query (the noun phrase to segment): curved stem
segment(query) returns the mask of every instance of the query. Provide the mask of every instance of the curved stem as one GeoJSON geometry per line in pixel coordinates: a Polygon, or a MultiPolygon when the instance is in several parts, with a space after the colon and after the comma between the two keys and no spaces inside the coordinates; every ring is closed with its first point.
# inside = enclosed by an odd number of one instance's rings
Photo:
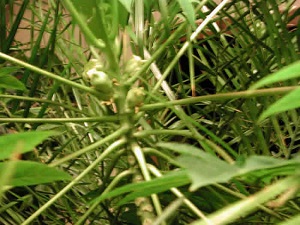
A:
{"type": "Polygon", "coordinates": [[[97,96],[101,96],[101,93],[100,93],[94,89],[80,84],[69,80],[53,73],[47,71],[40,68],[27,63],[10,56],[0,52],[0,58],[4,59],[13,63],[24,67],[27,69],[37,73],[48,77],[68,85],[86,92],[97,96]]]}
{"type": "Polygon", "coordinates": [[[61,164],[65,162],[73,159],[77,157],[82,154],[86,153],[99,147],[105,143],[113,140],[118,138],[124,134],[128,131],[128,129],[127,127],[123,127],[108,136],[88,146],[65,157],[53,162],[54,163],[52,163],[48,165],[53,167],[61,164]]]}

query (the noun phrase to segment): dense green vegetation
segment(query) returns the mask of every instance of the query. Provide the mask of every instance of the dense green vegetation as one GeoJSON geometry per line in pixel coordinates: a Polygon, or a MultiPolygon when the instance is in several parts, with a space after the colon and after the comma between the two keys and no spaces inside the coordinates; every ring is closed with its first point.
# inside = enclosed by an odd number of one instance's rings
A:
{"type": "Polygon", "coordinates": [[[0,132],[0,224],[61,224],[162,225],[278,224],[283,225],[300,224],[300,156],[298,152],[300,140],[299,119],[300,94],[299,83],[300,72],[299,53],[300,39],[298,25],[299,10],[294,10],[293,5],[298,1],[268,0],[239,0],[233,1],[189,0],[106,0],[76,1],[72,0],[30,1],[7,0],[0,3],[0,132]],[[24,32],[28,40],[19,40],[20,32],[24,32]]]}

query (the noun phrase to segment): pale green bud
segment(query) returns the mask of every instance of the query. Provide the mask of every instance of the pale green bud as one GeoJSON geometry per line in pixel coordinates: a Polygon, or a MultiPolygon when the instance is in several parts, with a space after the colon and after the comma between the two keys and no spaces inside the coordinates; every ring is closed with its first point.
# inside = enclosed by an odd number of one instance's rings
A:
{"type": "Polygon", "coordinates": [[[130,89],[127,94],[126,99],[126,104],[129,110],[130,109],[134,109],[134,107],[142,105],[143,102],[145,98],[145,95],[144,88],[140,87],[135,87],[131,89],[130,89]]]}
{"type": "Polygon", "coordinates": [[[130,60],[126,62],[124,69],[124,73],[130,75],[128,76],[133,76],[135,74],[140,70],[142,66],[146,61],[147,60],[142,60],[141,57],[134,55],[133,56],[130,60]]]}
{"type": "Polygon", "coordinates": [[[98,71],[96,68],[92,68],[94,69],[90,69],[87,73],[88,78],[89,77],[91,85],[97,90],[104,93],[109,93],[113,92],[113,83],[112,81],[106,73],[102,71],[98,71]]]}

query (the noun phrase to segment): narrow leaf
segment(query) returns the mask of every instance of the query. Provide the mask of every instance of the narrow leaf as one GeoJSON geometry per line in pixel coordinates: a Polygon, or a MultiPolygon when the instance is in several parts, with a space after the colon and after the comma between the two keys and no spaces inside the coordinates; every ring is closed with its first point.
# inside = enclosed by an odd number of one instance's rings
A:
{"type": "Polygon", "coordinates": [[[253,90],[259,88],[263,86],[271,84],[277,82],[284,81],[300,77],[300,61],[298,61],[286,67],[285,67],[278,71],[260,80],[255,84],[251,87],[248,89],[253,90]]]}
{"type": "Polygon", "coordinates": [[[125,186],[118,188],[100,196],[92,200],[90,203],[98,202],[103,200],[109,198],[115,197],[127,193],[131,193],[120,202],[119,203],[120,205],[132,200],[138,197],[152,195],[150,194],[159,193],[171,189],[169,188],[182,186],[191,183],[187,175],[185,169],[180,171],[175,171],[158,178],[148,181],[136,183],[129,184],[125,186]]]}
{"type": "Polygon", "coordinates": [[[0,88],[12,89],[19,90],[26,90],[26,88],[24,84],[15,77],[12,74],[18,70],[20,69],[16,67],[3,67],[5,68],[0,68],[0,88]]]}
{"type": "Polygon", "coordinates": [[[162,177],[146,182],[143,182],[143,184],[142,188],[136,189],[131,193],[124,197],[118,204],[118,205],[122,205],[131,201],[139,197],[149,196],[152,194],[160,193],[169,190],[174,187],[178,187],[189,184],[190,180],[185,170],[180,170],[182,171],[175,171],[162,177]]]}
{"type": "Polygon", "coordinates": [[[191,26],[194,28],[195,26],[195,14],[193,6],[192,1],[188,0],[177,0],[177,2],[178,2],[180,6],[183,11],[183,12],[191,26]]]}
{"type": "Polygon", "coordinates": [[[273,104],[266,110],[260,116],[258,121],[261,121],[266,118],[273,115],[289,110],[295,109],[300,107],[300,88],[289,93],[277,101],[273,104]]]}
{"type": "MultiPolygon", "coordinates": [[[[17,161],[15,164],[14,173],[12,177],[10,178],[9,183],[8,185],[16,187],[17,186],[24,186],[33,185],[52,182],[54,181],[65,180],[71,180],[71,176],[65,172],[56,169],[40,163],[29,161],[17,161]]],[[[1,162],[0,165],[0,173],[6,173],[5,168],[7,168],[9,162],[1,162]]]]}
{"type": "Polygon", "coordinates": [[[54,132],[44,131],[35,131],[33,132],[25,132],[0,136],[0,160],[10,158],[13,153],[23,153],[28,152],[33,150],[35,146],[41,142],[48,137],[54,134],[54,132]]]}
{"type": "Polygon", "coordinates": [[[125,8],[130,14],[132,10],[131,9],[133,0],[119,0],[119,1],[125,8]]]}

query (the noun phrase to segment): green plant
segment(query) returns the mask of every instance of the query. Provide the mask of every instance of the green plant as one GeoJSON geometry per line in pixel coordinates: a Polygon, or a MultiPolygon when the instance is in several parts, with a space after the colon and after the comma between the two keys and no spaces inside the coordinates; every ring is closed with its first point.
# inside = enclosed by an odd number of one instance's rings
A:
{"type": "MultiPolygon", "coordinates": [[[[297,98],[299,89],[296,79],[300,77],[299,62],[298,30],[287,27],[290,21],[298,16],[298,11],[291,12],[294,1],[285,1],[285,8],[280,8],[283,2],[278,0],[260,1],[223,1],[219,4],[209,0],[203,1],[142,1],[105,0],[83,1],[64,0],[32,3],[24,1],[19,9],[22,14],[26,8],[33,14],[30,18],[31,39],[29,44],[13,41],[22,19],[11,14],[11,27],[7,27],[8,35],[1,39],[1,73],[2,85],[1,120],[3,132],[31,130],[39,132],[51,130],[60,133],[38,145],[36,154],[25,154],[25,160],[40,161],[50,167],[57,167],[73,176],[73,180],[40,185],[29,183],[24,188],[7,190],[3,198],[12,199],[10,203],[2,201],[0,207],[0,221],[4,224],[161,224],[254,224],[274,223],[288,224],[299,219],[299,170],[300,160],[297,154],[299,142],[297,98]],[[42,38],[49,37],[42,46],[42,38]]],[[[18,1],[8,1],[11,6],[18,5],[18,1]]],[[[2,17],[2,26],[7,26],[2,17]]],[[[1,4],[2,13],[5,5],[1,4]]]]}

